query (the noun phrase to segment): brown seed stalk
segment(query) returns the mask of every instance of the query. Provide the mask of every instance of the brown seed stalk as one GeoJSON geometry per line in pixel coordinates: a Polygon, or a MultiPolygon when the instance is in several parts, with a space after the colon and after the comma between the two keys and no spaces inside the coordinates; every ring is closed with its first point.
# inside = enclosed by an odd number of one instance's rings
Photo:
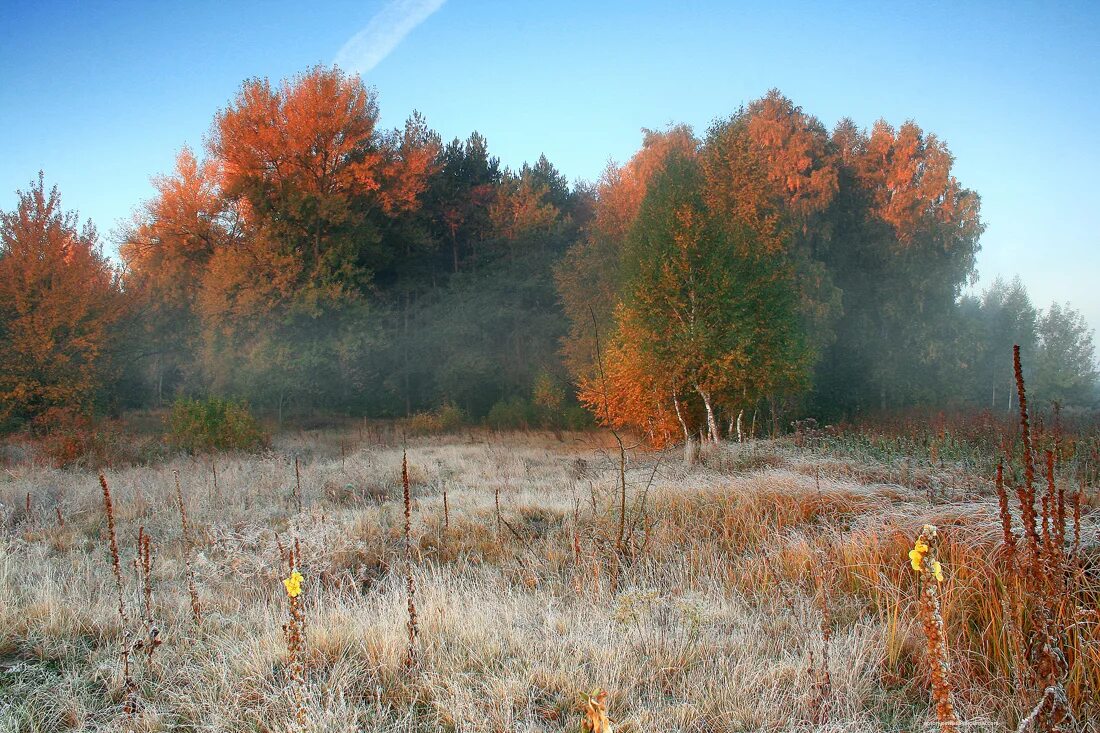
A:
{"type": "Polygon", "coordinates": [[[1010,564],[1014,560],[1016,549],[1016,537],[1012,529],[1012,520],[1007,493],[1004,482],[1004,467],[1003,461],[997,463],[995,482],[996,491],[998,498],[999,510],[1002,526],[1003,539],[1010,564]]]}
{"type": "Polygon", "coordinates": [[[182,536],[181,541],[187,579],[188,589],[193,619],[196,626],[201,625],[202,613],[195,583],[194,573],[191,559],[189,533],[189,522],[181,487],[178,469],[174,473],[178,505],[180,511],[182,536]]]}
{"type": "Polygon", "coordinates": [[[104,475],[100,474],[99,479],[104,499],[104,505],[108,528],[109,543],[112,560],[112,564],[118,599],[118,613],[121,624],[125,627],[126,623],[126,617],[124,603],[121,567],[114,515],[113,502],[108,483],[104,475]]]}
{"type": "Polygon", "coordinates": [[[296,455],[294,459],[295,481],[295,492],[296,506],[298,514],[302,513],[303,506],[299,465],[299,459],[296,455]]]}
{"type": "Polygon", "coordinates": [[[415,603],[415,586],[413,560],[411,540],[411,502],[407,458],[407,452],[403,451],[402,468],[403,501],[404,509],[404,554],[406,574],[407,607],[408,613],[407,629],[408,637],[408,651],[406,661],[406,666],[411,669],[418,665],[418,653],[417,644],[418,632],[417,611],[415,603]]]}
{"type": "Polygon", "coordinates": [[[446,483],[443,484],[443,497],[444,520],[444,531],[449,530],[449,510],[448,493],[446,483]]]}
{"type": "Polygon", "coordinates": [[[1020,349],[1018,345],[1014,345],[1013,351],[1015,379],[1017,387],[1025,472],[1025,483],[1017,488],[1017,495],[1021,505],[1023,529],[1033,576],[1039,574],[1040,539],[1037,530],[1034,481],[1035,477],[1034,457],[1030,429],[1026,393],[1020,357],[1020,349]]]}
{"type": "Polygon", "coordinates": [[[300,554],[300,547],[296,540],[294,546],[289,549],[285,557],[291,576],[285,581],[287,593],[288,609],[288,622],[283,628],[288,647],[290,688],[295,708],[295,719],[299,730],[305,730],[308,720],[308,713],[305,701],[305,681],[303,656],[304,642],[304,612],[301,599],[300,574],[297,578],[299,585],[293,592],[291,582],[299,572],[300,554]]]}

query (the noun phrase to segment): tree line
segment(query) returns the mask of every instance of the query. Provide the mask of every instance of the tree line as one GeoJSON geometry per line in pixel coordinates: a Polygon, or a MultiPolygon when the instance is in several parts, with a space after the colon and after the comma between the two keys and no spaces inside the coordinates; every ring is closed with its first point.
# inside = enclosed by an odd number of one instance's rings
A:
{"type": "Polygon", "coordinates": [[[180,150],[174,172],[155,178],[155,192],[118,236],[119,263],[106,258],[94,226],[80,224],[40,174],[0,218],[0,426],[46,426],[64,414],[98,414],[161,405],[182,396],[231,395],[275,417],[329,412],[392,418],[445,407],[502,424],[584,425],[589,419],[638,430],[658,444],[701,433],[713,439],[755,418],[774,424],[801,413],[827,417],[920,404],[1008,407],[1010,375],[1004,356],[1018,342],[1030,354],[1038,398],[1087,407],[1097,400],[1092,338],[1080,313],[1059,304],[1037,311],[1019,282],[996,282],[981,297],[967,296],[982,227],[978,197],[955,180],[947,145],[909,121],[897,129],[881,121],[868,133],[845,119],[832,132],[776,90],[712,125],[701,138],[685,126],[645,132],[641,149],[623,165],[610,165],[595,184],[570,183],[544,156],[515,170],[502,166],[479,133],[445,143],[415,112],[400,129],[381,130],[376,92],[335,68],[315,67],[280,83],[250,79],[213,119],[204,151],[180,150]]]}

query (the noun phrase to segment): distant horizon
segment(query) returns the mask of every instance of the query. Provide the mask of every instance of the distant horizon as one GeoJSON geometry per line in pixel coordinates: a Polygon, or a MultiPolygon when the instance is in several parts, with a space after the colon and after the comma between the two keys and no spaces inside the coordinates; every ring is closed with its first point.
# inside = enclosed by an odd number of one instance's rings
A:
{"type": "Polygon", "coordinates": [[[949,144],[960,183],[982,195],[985,232],[977,261],[977,294],[997,278],[1021,277],[1037,308],[1066,302],[1083,313],[1094,330],[1100,325],[1100,295],[1087,276],[1100,270],[1100,235],[1094,225],[1095,194],[1090,172],[1100,164],[1100,145],[1089,130],[1100,109],[1100,93],[1090,80],[1100,76],[1100,9],[1084,3],[1052,10],[1025,3],[954,8],[944,3],[936,14],[904,10],[892,15],[869,3],[840,13],[810,4],[784,9],[737,10],[710,3],[677,12],[657,5],[602,7],[518,8],[492,3],[466,5],[455,0],[394,0],[386,3],[335,3],[307,12],[291,6],[151,8],[138,4],[98,8],[21,7],[7,11],[8,28],[20,31],[0,45],[0,116],[11,133],[0,143],[0,209],[8,210],[41,168],[48,185],[58,185],[65,206],[96,225],[106,252],[116,255],[115,230],[153,194],[152,177],[170,172],[175,153],[186,144],[200,152],[212,118],[248,77],[261,76],[276,82],[316,64],[341,63],[377,90],[382,128],[397,127],[415,108],[445,141],[479,131],[503,164],[514,169],[544,153],[571,182],[596,180],[610,159],[623,163],[641,144],[641,130],[685,122],[701,135],[709,124],[776,87],[830,129],[844,116],[869,129],[880,117],[896,126],[911,118],[949,144]],[[930,36],[929,18],[937,15],[936,36],[930,36]]]}

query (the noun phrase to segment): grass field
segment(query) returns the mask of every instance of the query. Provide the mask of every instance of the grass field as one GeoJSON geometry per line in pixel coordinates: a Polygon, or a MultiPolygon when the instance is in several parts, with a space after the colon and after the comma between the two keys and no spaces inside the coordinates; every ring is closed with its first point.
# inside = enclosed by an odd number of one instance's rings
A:
{"type": "MultiPolygon", "coordinates": [[[[906,556],[925,523],[940,527],[944,580],[940,589],[957,716],[986,730],[1013,729],[1033,702],[1014,679],[1020,663],[997,591],[1001,522],[991,477],[936,460],[862,458],[785,441],[722,445],[689,469],[677,455],[629,454],[624,516],[617,450],[597,435],[467,433],[410,440],[408,450],[417,662],[410,667],[400,445],[362,441],[353,432],[313,431],[277,436],[269,454],[186,458],[104,472],[112,494],[126,617],[120,618],[103,494],[96,473],[11,463],[0,476],[0,731],[124,730],[295,731],[299,703],[310,731],[577,731],[583,696],[601,687],[614,731],[719,731],[786,730],[917,731],[934,724],[925,637],[917,610],[918,580],[906,556]],[[285,554],[297,542],[300,549],[302,635],[296,676],[283,628],[289,620],[285,554]],[[147,607],[138,533],[150,539],[147,607]],[[185,546],[177,503],[176,470],[190,523],[185,546]],[[188,586],[188,556],[202,621],[196,626],[188,586]],[[134,647],[156,628],[160,646],[134,647]]],[[[1078,588],[1065,687],[1081,726],[1100,717],[1100,633],[1095,616],[1098,517],[1096,490],[1082,493],[1078,588]]]]}

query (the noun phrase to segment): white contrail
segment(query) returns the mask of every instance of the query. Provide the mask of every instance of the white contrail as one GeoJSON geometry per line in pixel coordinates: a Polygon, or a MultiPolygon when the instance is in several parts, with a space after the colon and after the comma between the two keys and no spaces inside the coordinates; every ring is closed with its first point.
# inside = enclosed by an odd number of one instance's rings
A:
{"type": "Polygon", "coordinates": [[[366,74],[379,63],[417,26],[437,11],[447,0],[390,0],[370,21],[364,28],[357,33],[341,48],[335,60],[336,65],[346,70],[366,74]]]}

